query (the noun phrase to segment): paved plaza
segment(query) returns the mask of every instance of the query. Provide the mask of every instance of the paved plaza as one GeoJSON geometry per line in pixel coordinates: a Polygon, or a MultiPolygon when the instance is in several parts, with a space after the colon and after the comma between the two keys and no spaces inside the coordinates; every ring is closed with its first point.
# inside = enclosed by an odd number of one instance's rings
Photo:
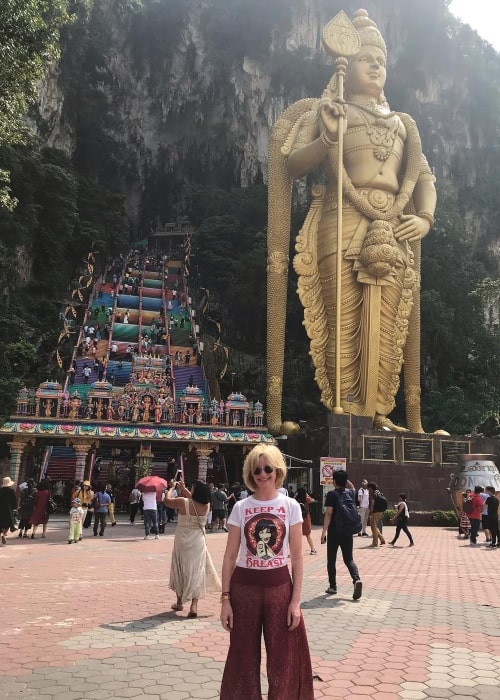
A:
{"type": "MultiPolygon", "coordinates": [[[[144,541],[142,528],[121,520],[101,538],[86,530],[83,542],[68,546],[66,520],[60,516],[52,517],[46,539],[20,539],[11,535],[0,553],[2,604],[0,635],[0,699],[91,700],[120,699],[162,700],[217,699],[229,638],[219,625],[219,596],[212,596],[199,603],[199,617],[193,620],[170,610],[174,597],[167,585],[175,524],[158,540],[144,541]]],[[[339,567],[337,596],[326,596],[326,547],[319,545],[319,529],[312,531],[319,554],[315,557],[304,551],[305,575],[302,600],[315,677],[315,697],[383,700],[439,698],[494,700],[500,699],[500,611],[499,594],[500,550],[470,545],[449,528],[413,528],[416,546],[410,549],[403,533],[396,547],[369,548],[370,538],[355,538],[355,555],[365,587],[361,601],[352,602],[352,586],[342,561],[339,567]]],[[[225,533],[208,535],[208,547],[220,572],[226,537],[225,533]]],[[[263,693],[267,688],[263,669],[263,693]]]]}

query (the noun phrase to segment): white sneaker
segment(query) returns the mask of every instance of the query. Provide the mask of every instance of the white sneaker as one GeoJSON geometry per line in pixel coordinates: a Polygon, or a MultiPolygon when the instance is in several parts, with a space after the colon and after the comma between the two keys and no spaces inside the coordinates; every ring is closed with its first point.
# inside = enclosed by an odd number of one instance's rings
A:
{"type": "Polygon", "coordinates": [[[159,539],[159,535],[155,535],[155,539],[159,539]]]}
{"type": "Polygon", "coordinates": [[[148,540],[149,538],[148,534],[147,536],[146,534],[144,537],[144,540],[148,540]]]}

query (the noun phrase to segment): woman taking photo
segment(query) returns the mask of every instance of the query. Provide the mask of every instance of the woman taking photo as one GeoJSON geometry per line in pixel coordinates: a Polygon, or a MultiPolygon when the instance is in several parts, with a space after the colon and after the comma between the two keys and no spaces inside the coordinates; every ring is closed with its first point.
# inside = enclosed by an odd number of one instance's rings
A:
{"type": "Polygon", "coordinates": [[[178,511],[178,522],[175,534],[169,585],[171,590],[175,591],[177,598],[176,603],[171,606],[174,611],[182,611],[184,603],[190,600],[189,618],[197,618],[198,599],[204,597],[207,591],[220,592],[220,582],[206,546],[205,527],[211,500],[210,492],[206,483],[197,480],[193,486],[191,492],[187,490],[183,481],[171,482],[170,487],[165,496],[164,503],[166,507],[178,511]],[[173,497],[176,490],[180,497],[173,497]]]}
{"type": "Polygon", "coordinates": [[[302,544],[302,516],[298,502],[278,492],[286,475],[286,465],[279,449],[271,445],[258,445],[247,455],[243,469],[243,482],[254,494],[236,503],[228,520],[229,532],[222,570],[221,622],[224,629],[230,632],[230,645],[224,672],[220,696],[221,700],[261,700],[260,666],[261,656],[261,636],[263,631],[267,655],[268,700],[310,700],[314,697],[311,664],[304,622],[300,608],[300,599],[303,575],[302,544]],[[289,552],[291,559],[292,577],[287,566],[289,552]]]}

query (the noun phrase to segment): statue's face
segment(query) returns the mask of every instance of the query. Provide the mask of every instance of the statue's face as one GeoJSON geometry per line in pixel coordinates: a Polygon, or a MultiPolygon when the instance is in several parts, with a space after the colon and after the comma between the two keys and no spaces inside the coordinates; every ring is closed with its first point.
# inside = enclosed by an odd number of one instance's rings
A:
{"type": "Polygon", "coordinates": [[[346,77],[346,86],[350,94],[365,94],[371,97],[378,97],[383,90],[386,79],[386,60],[383,52],[380,48],[373,46],[363,46],[358,55],[349,60],[346,77]]]}

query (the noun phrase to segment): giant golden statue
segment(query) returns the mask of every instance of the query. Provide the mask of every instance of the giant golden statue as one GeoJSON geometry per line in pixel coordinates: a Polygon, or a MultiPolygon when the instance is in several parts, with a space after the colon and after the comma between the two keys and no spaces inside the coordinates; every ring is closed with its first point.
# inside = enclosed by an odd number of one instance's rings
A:
{"type": "Polygon", "coordinates": [[[321,167],[329,184],[313,186],[311,207],[296,242],[295,269],[298,275],[298,293],[304,308],[304,324],[311,342],[310,351],[323,404],[334,413],[348,412],[372,418],[374,427],[397,429],[388,417],[393,409],[403,366],[408,429],[423,433],[420,416],[420,242],[432,227],[436,201],[435,180],[422,151],[419,134],[414,120],[406,114],[391,111],[384,96],[387,50],[379,30],[364,10],[358,10],[352,24],[343,11],[325,27],[322,40],[327,51],[335,57],[335,73],[320,99],[304,99],[286,109],[273,128],[269,156],[268,298],[268,427],[275,434],[294,431],[294,423],[282,422],[281,413],[286,302],[292,181],[321,167]]]}

